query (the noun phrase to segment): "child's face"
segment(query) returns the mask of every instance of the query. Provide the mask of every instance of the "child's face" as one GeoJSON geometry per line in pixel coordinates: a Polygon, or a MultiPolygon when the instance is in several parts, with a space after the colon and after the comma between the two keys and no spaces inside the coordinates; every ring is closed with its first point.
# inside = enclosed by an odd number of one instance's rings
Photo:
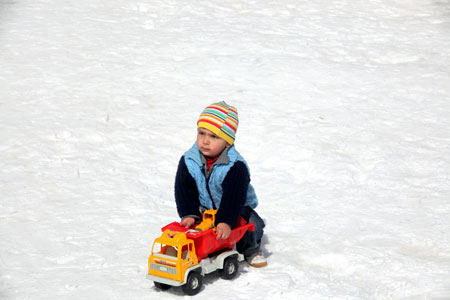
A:
{"type": "Polygon", "coordinates": [[[197,139],[197,146],[200,151],[204,156],[209,157],[215,157],[219,155],[225,148],[230,146],[226,141],[221,138],[217,136],[211,131],[207,129],[203,128],[198,128],[197,139]]]}

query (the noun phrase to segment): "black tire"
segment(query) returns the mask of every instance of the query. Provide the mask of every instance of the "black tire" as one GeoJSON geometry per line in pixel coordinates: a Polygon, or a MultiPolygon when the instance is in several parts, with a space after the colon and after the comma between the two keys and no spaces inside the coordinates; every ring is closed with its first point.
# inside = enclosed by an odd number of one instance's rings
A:
{"type": "Polygon", "coordinates": [[[231,256],[233,257],[228,257],[224,262],[223,269],[220,269],[219,272],[220,277],[223,279],[229,280],[234,278],[237,274],[238,270],[238,262],[236,256],[231,256]]]}
{"type": "Polygon", "coordinates": [[[196,272],[192,272],[188,274],[187,282],[182,287],[183,292],[188,295],[192,296],[197,294],[200,290],[202,286],[202,277],[200,273],[196,272]]]}
{"type": "Polygon", "coordinates": [[[157,288],[162,290],[164,291],[169,289],[172,287],[169,285],[157,282],[154,282],[154,284],[157,288]]]}
{"type": "Polygon", "coordinates": [[[166,284],[158,282],[155,281],[154,283],[157,288],[161,290],[166,291],[172,287],[171,285],[166,284]]]}

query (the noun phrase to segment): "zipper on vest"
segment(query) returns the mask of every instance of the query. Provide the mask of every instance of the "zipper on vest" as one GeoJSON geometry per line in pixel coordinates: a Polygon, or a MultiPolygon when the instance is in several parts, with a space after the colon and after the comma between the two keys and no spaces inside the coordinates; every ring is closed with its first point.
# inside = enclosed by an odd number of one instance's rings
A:
{"type": "Polygon", "coordinates": [[[214,200],[211,195],[211,193],[209,187],[209,182],[208,180],[206,186],[209,196],[210,196],[213,208],[213,209],[217,209],[215,205],[214,200]]]}
{"type": "Polygon", "coordinates": [[[205,167],[202,167],[203,171],[204,176],[205,174],[206,188],[208,193],[210,197],[212,203],[213,209],[217,209],[215,205],[214,200],[211,194],[211,192],[209,186],[209,182],[210,176],[213,170],[214,166],[215,165],[212,165],[209,174],[209,176],[206,176],[205,167]]]}

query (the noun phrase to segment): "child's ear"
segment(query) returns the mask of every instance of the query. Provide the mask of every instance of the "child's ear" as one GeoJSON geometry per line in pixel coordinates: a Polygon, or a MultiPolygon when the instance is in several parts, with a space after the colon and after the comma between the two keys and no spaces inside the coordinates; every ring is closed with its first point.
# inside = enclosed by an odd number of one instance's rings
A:
{"type": "Polygon", "coordinates": [[[232,146],[228,143],[227,142],[226,148],[230,148],[232,146]]]}

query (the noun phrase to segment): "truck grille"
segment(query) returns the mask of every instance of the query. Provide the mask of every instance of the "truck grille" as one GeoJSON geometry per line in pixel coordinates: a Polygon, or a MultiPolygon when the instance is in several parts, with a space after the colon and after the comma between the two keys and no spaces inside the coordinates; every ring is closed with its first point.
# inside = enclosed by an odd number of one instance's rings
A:
{"type": "Polygon", "coordinates": [[[177,274],[177,272],[176,268],[173,268],[168,266],[164,266],[152,263],[150,265],[150,269],[153,270],[167,273],[175,275],[177,274]]]}

